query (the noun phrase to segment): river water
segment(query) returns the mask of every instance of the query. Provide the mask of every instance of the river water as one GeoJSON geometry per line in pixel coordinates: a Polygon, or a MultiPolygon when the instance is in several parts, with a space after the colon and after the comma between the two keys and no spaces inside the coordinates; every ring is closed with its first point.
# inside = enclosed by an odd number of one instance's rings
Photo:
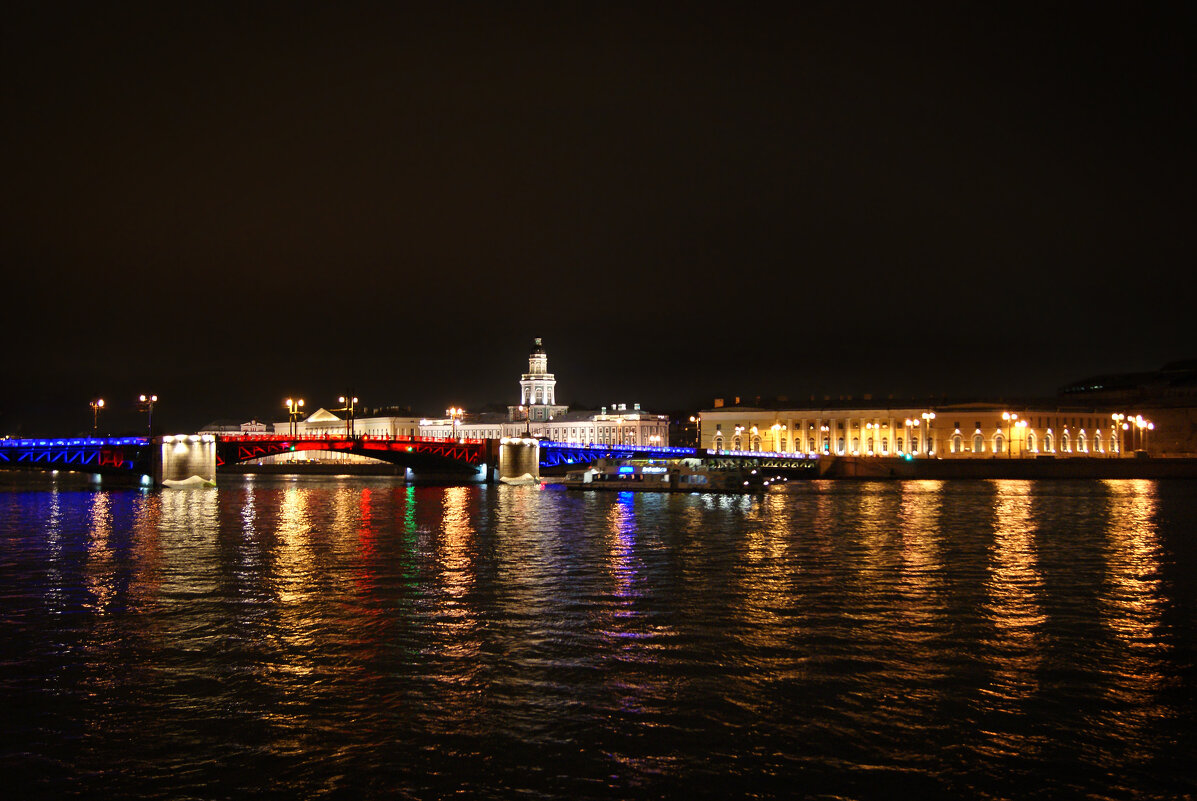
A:
{"type": "Polygon", "coordinates": [[[412,487],[388,479],[223,477],[219,487],[178,490],[109,489],[49,482],[0,487],[0,781],[8,798],[660,798],[1191,798],[1196,793],[1197,483],[1182,481],[808,482],[762,497],[575,492],[555,487],[412,487]]]}

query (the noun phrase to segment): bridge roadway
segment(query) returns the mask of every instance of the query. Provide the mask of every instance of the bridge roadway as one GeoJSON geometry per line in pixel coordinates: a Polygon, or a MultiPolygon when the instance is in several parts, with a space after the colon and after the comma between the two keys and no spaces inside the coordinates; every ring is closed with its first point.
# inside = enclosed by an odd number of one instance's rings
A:
{"type": "Polygon", "coordinates": [[[348,437],[291,437],[276,435],[222,436],[217,439],[217,468],[228,465],[289,453],[341,453],[367,457],[413,468],[430,468],[472,472],[485,464],[497,464],[499,440],[434,438],[420,437],[377,438],[368,436],[348,437]]]}
{"type": "Polygon", "coordinates": [[[540,441],[540,467],[589,464],[599,458],[612,459],[676,459],[685,458],[700,459],[706,464],[713,467],[754,467],[782,471],[791,476],[804,474],[817,475],[819,470],[818,458],[804,455],[766,452],[740,451],[721,451],[684,447],[652,447],[631,445],[583,444],[540,441]]]}
{"type": "Polygon", "coordinates": [[[506,440],[405,437],[390,439],[367,437],[290,437],[277,435],[189,436],[155,438],[153,443],[145,437],[32,439],[0,439],[0,468],[133,475],[155,475],[154,459],[159,457],[160,445],[176,440],[215,441],[216,468],[288,453],[336,452],[367,457],[420,470],[466,473],[475,473],[484,465],[498,465],[501,444],[538,445],[539,466],[548,468],[590,463],[598,459],[662,459],[697,458],[716,466],[751,466],[789,470],[792,474],[818,471],[817,459],[777,453],[712,451],[678,447],[655,447],[568,443],[522,439],[506,440]]]}

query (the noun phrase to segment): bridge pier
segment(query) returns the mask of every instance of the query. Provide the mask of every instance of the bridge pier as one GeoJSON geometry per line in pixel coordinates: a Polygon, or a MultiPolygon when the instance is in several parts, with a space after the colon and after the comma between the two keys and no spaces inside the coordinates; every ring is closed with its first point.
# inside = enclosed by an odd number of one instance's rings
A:
{"type": "Polygon", "coordinates": [[[172,435],[153,440],[151,444],[153,479],[155,486],[177,486],[195,484],[215,484],[217,459],[215,438],[210,435],[172,435]]]}
{"type": "Polygon", "coordinates": [[[505,437],[499,441],[498,477],[500,481],[517,481],[521,479],[540,481],[540,452],[539,441],[533,438],[505,437]]]}

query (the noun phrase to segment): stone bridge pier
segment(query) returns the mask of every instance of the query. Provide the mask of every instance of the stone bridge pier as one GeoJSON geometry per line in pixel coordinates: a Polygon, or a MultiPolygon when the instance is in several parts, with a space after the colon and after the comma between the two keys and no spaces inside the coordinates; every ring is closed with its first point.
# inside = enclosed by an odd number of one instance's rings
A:
{"type": "Polygon", "coordinates": [[[212,435],[169,435],[153,440],[151,447],[153,458],[153,483],[162,486],[174,486],[201,483],[214,484],[216,479],[216,440],[212,435]]]}
{"type": "Polygon", "coordinates": [[[538,481],[540,477],[539,469],[540,453],[539,441],[534,438],[504,437],[499,442],[498,479],[503,480],[515,480],[527,477],[538,481]]]}

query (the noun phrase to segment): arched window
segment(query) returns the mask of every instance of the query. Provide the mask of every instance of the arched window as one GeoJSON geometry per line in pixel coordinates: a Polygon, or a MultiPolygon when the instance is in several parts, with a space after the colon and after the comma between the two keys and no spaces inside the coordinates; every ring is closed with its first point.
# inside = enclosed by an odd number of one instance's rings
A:
{"type": "Polygon", "coordinates": [[[852,437],[852,452],[859,452],[860,448],[860,442],[859,437],[852,437]]]}
{"type": "Polygon", "coordinates": [[[951,440],[950,449],[952,453],[963,453],[963,438],[961,434],[957,433],[952,436],[951,440]]]}
{"type": "Polygon", "coordinates": [[[887,455],[889,451],[888,446],[889,442],[888,439],[883,437],[880,443],[881,448],[881,452],[883,455],[887,455]]]}
{"type": "Polygon", "coordinates": [[[1004,438],[1001,432],[996,432],[993,437],[993,452],[996,454],[1000,454],[1004,452],[1004,447],[1005,443],[1004,438]]]}
{"type": "Polygon", "coordinates": [[[714,440],[713,446],[714,450],[719,451],[723,450],[723,438],[720,436],[716,436],[714,440]]]}
{"type": "Polygon", "coordinates": [[[732,450],[737,451],[741,450],[741,439],[738,435],[732,439],[732,450]]]}
{"type": "Polygon", "coordinates": [[[874,439],[872,436],[868,436],[866,444],[868,454],[871,455],[875,452],[874,445],[874,439]]]}
{"type": "Polygon", "coordinates": [[[788,447],[788,440],[786,436],[781,436],[779,440],[779,452],[786,452],[788,447]]]}
{"type": "Polygon", "coordinates": [[[1093,449],[1095,453],[1104,453],[1104,443],[1100,431],[1096,431],[1094,434],[1093,449]]]}
{"type": "Polygon", "coordinates": [[[1117,454],[1121,452],[1121,440],[1116,430],[1111,432],[1110,443],[1110,449],[1112,453],[1117,454]]]}
{"type": "Polygon", "coordinates": [[[1061,440],[1061,450],[1066,453],[1070,452],[1070,436],[1067,430],[1062,433],[1061,440]]]}
{"type": "Polygon", "coordinates": [[[1028,431],[1026,441],[1027,445],[1027,449],[1032,452],[1036,452],[1036,439],[1035,435],[1033,431],[1028,431]]]}
{"type": "Polygon", "coordinates": [[[751,449],[753,452],[757,452],[761,450],[761,441],[759,436],[754,436],[751,441],[751,449]]]}
{"type": "Polygon", "coordinates": [[[817,450],[816,440],[813,436],[808,439],[808,453],[815,453],[817,450]]]}
{"type": "Polygon", "coordinates": [[[1054,452],[1054,438],[1052,433],[1050,430],[1045,433],[1044,444],[1044,450],[1049,453],[1054,452]]]}
{"type": "Polygon", "coordinates": [[[904,441],[903,437],[898,436],[900,437],[896,437],[896,450],[900,455],[903,451],[904,441]]]}
{"type": "Polygon", "coordinates": [[[823,444],[822,449],[824,453],[830,453],[830,438],[828,435],[824,435],[823,440],[823,444]]]}
{"type": "Polygon", "coordinates": [[[976,433],[973,438],[973,453],[980,453],[984,452],[984,442],[983,437],[980,433],[976,433]]]}
{"type": "Polygon", "coordinates": [[[837,440],[837,454],[842,455],[844,454],[845,442],[844,437],[839,437],[837,440]]]}
{"type": "Polygon", "coordinates": [[[1077,437],[1077,450],[1081,453],[1087,453],[1087,439],[1084,431],[1079,431],[1077,437]]]}

